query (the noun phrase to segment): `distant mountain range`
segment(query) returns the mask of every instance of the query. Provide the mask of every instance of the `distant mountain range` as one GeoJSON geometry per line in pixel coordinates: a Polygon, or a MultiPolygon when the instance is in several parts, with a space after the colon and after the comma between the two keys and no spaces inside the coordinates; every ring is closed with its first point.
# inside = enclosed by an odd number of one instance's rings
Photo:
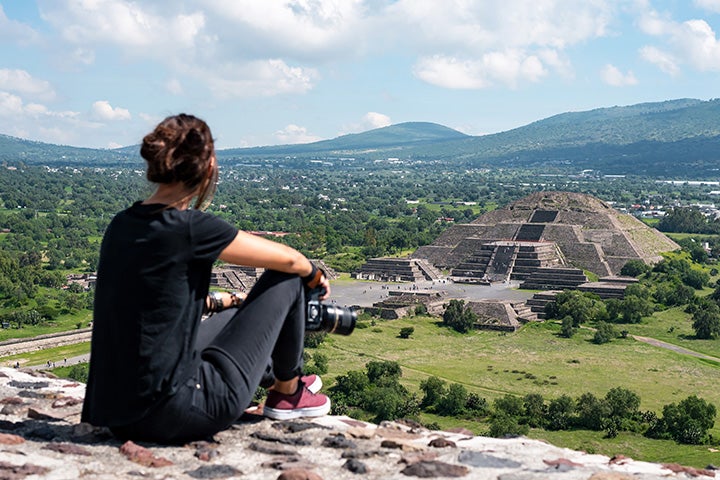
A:
{"type": "MultiPolygon", "coordinates": [[[[465,167],[592,169],[608,174],[629,174],[699,178],[720,177],[720,100],[679,99],[666,101],[559,114],[509,131],[483,136],[470,136],[438,124],[423,122],[409,122],[313,143],[218,150],[218,159],[223,162],[271,159],[279,163],[287,162],[297,166],[310,159],[352,158],[358,162],[392,158],[434,161],[465,167]]],[[[46,144],[0,135],[0,161],[16,162],[21,161],[30,164],[115,165],[140,163],[137,146],[113,150],[89,149],[46,144]]]]}

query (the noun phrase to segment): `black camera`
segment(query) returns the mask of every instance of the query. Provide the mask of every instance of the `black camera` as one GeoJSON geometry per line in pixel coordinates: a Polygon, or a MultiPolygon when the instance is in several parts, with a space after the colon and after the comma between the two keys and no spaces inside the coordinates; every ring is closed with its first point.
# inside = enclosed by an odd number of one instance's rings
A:
{"type": "Polygon", "coordinates": [[[324,304],[318,298],[324,293],[324,289],[317,288],[310,291],[308,295],[309,299],[307,308],[306,331],[321,331],[344,335],[350,335],[355,327],[357,319],[357,313],[349,308],[342,307],[332,304],[324,304]]]}

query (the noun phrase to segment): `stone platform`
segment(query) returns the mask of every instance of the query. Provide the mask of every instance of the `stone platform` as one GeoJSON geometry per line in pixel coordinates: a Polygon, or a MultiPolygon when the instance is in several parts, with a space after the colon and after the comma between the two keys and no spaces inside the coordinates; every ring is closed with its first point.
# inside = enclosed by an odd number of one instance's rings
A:
{"type": "Polygon", "coordinates": [[[21,370],[0,367],[0,478],[14,480],[29,479],[231,479],[326,480],[367,479],[451,478],[514,480],[653,480],[713,478],[717,472],[672,464],[658,464],[636,461],[619,454],[613,458],[570,450],[527,438],[500,439],[477,436],[461,428],[454,431],[433,431],[405,422],[391,422],[375,425],[344,417],[328,416],[310,421],[298,420],[278,422],[254,414],[211,439],[180,446],[166,446],[118,441],[102,429],[78,423],[85,385],[21,370]]]}

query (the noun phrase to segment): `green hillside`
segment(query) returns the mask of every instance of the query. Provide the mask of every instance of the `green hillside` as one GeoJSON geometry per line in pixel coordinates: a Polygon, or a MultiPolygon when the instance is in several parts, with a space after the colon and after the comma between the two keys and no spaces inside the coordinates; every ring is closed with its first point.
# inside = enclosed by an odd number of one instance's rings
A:
{"type": "Polygon", "coordinates": [[[458,139],[469,138],[469,136],[457,131],[441,125],[425,122],[408,122],[376,129],[361,133],[344,135],[333,139],[306,144],[273,146],[238,149],[229,149],[219,152],[220,157],[237,156],[283,154],[301,155],[306,154],[314,155],[325,152],[339,153],[344,152],[362,152],[379,149],[389,151],[412,146],[422,149],[425,146],[430,146],[458,139]]]}
{"type": "MultiPolygon", "coordinates": [[[[542,168],[555,167],[568,170],[592,169],[608,174],[633,174],[663,177],[716,178],[720,171],[720,100],[679,99],[661,102],[603,108],[588,111],[562,113],[509,131],[483,136],[469,136],[444,126],[427,122],[409,122],[307,144],[226,149],[218,151],[219,161],[236,161],[271,159],[277,163],[294,162],[293,166],[302,166],[307,159],[348,158],[359,163],[392,157],[425,161],[438,161],[459,167],[480,168],[542,168]]],[[[135,146],[112,150],[101,150],[52,145],[0,135],[0,161],[46,164],[85,165],[103,166],[141,162],[135,146]]]]}

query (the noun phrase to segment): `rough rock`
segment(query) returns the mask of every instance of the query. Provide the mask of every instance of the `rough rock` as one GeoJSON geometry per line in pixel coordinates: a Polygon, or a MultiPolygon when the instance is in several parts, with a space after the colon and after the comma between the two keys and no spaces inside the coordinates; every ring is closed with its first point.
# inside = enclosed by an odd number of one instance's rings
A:
{"type": "Polygon", "coordinates": [[[84,385],[34,372],[0,367],[0,405],[16,407],[0,413],[0,478],[17,480],[30,479],[211,479],[240,478],[254,480],[276,479],[339,480],[363,478],[372,479],[451,478],[513,480],[642,480],[715,478],[716,470],[694,468],[673,464],[655,464],[618,456],[612,458],[556,447],[540,441],[525,438],[501,439],[473,436],[469,431],[445,432],[430,431],[419,426],[390,422],[379,426],[339,416],[278,422],[254,415],[215,435],[213,440],[172,447],[148,443],[120,442],[104,429],[80,423],[81,402],[75,401],[84,397],[84,385]]]}

